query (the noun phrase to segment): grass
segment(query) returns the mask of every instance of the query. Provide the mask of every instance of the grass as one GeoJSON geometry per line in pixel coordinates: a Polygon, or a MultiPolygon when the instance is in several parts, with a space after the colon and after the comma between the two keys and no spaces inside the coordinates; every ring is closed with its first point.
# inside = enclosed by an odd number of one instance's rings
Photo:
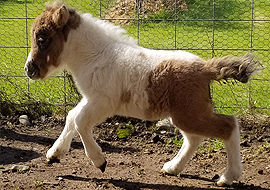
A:
{"type": "Polygon", "coordinates": [[[41,187],[45,184],[44,183],[43,181],[35,180],[34,183],[35,187],[41,187]]]}
{"type": "MultiPolygon", "coordinates": [[[[265,68],[264,71],[257,75],[247,84],[221,84],[215,81],[212,86],[212,95],[218,112],[231,114],[235,113],[239,113],[247,109],[253,109],[258,108],[262,113],[270,114],[270,84],[269,86],[270,75],[269,62],[270,58],[269,51],[270,47],[269,34],[270,2],[265,0],[255,1],[253,15],[254,20],[251,31],[251,23],[249,20],[251,16],[251,5],[249,1],[240,0],[234,1],[219,1],[215,3],[215,19],[223,19],[212,23],[213,16],[212,1],[203,1],[185,0],[189,6],[188,11],[178,9],[176,17],[179,19],[190,19],[177,21],[176,26],[174,21],[141,20],[124,26],[127,30],[128,34],[138,39],[138,43],[143,47],[155,49],[184,49],[196,54],[206,59],[216,56],[222,56],[230,54],[235,55],[242,55],[249,52],[252,43],[253,52],[257,55],[259,60],[264,63],[265,68]],[[193,19],[207,19],[198,21],[193,19]],[[139,25],[139,31],[136,29],[139,25]]],[[[51,78],[46,81],[31,82],[25,77],[23,68],[27,55],[29,51],[30,41],[29,31],[34,18],[43,11],[45,0],[29,0],[26,7],[23,0],[2,0],[0,6],[0,103],[9,102],[17,104],[22,113],[30,110],[24,107],[31,102],[43,105],[44,110],[51,110],[50,113],[61,113],[67,110],[80,99],[80,95],[75,92],[72,83],[65,77],[67,73],[63,72],[56,77],[51,78]],[[24,19],[26,9],[29,19],[24,19]],[[14,17],[14,19],[10,19],[6,17],[14,17]],[[68,103],[69,107],[65,108],[68,103]]],[[[98,0],[92,0],[91,2],[73,1],[67,1],[70,5],[79,9],[85,12],[90,12],[96,16],[104,16],[109,7],[114,1],[102,1],[101,6],[98,0]]],[[[147,19],[159,19],[174,18],[174,15],[168,11],[164,12],[160,11],[154,15],[150,15],[147,19]]]]}
{"type": "Polygon", "coordinates": [[[120,139],[128,137],[128,136],[134,132],[134,127],[133,125],[129,120],[126,124],[125,122],[120,124],[119,125],[116,131],[116,134],[120,139]]]}

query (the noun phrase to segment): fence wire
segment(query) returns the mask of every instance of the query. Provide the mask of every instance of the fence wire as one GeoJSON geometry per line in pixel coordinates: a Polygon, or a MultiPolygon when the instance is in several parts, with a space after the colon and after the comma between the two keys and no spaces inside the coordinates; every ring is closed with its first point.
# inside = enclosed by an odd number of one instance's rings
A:
{"type": "MultiPolygon", "coordinates": [[[[200,1],[190,0],[93,0],[83,1],[66,1],[68,5],[84,12],[88,12],[99,18],[107,20],[125,28],[129,35],[133,36],[141,46],[153,49],[176,50],[185,50],[196,54],[206,59],[217,56],[234,55],[243,55],[249,52],[253,52],[266,68],[260,73],[254,76],[248,84],[233,83],[223,84],[214,82],[211,89],[213,100],[219,112],[228,113],[242,112],[246,110],[256,110],[270,115],[270,71],[269,67],[270,49],[269,33],[270,29],[270,0],[204,0],[200,1]]],[[[17,112],[34,112],[40,114],[60,114],[65,113],[78,102],[80,96],[74,87],[70,75],[65,71],[52,77],[44,82],[40,81],[35,82],[31,81],[25,76],[23,67],[30,49],[30,29],[35,17],[41,13],[46,1],[42,0],[0,0],[0,107],[2,115],[17,112]]]]}

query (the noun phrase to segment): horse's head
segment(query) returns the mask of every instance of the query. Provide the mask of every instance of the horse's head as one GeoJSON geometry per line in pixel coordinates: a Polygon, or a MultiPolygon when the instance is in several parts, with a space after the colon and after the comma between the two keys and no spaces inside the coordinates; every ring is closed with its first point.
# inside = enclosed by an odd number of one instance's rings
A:
{"type": "Polygon", "coordinates": [[[27,76],[32,79],[44,79],[52,73],[57,70],[61,63],[61,59],[60,57],[63,50],[64,44],[67,40],[70,29],[74,29],[78,26],[80,22],[80,18],[78,14],[73,10],[69,9],[64,5],[59,3],[55,3],[51,5],[48,5],[41,15],[36,18],[32,26],[31,33],[31,50],[29,54],[24,68],[27,76]]]}

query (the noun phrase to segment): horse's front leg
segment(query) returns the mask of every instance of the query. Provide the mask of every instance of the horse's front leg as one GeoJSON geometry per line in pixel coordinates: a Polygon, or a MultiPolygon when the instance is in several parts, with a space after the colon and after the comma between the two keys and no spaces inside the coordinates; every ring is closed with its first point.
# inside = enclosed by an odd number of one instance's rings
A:
{"type": "Polygon", "coordinates": [[[77,133],[75,129],[75,123],[74,121],[75,117],[82,108],[82,106],[86,104],[87,102],[84,98],[77,106],[70,111],[69,111],[66,121],[65,127],[58,139],[56,140],[54,144],[48,151],[46,155],[48,163],[59,162],[61,157],[63,157],[69,150],[71,143],[72,140],[75,134],[77,133]]]}
{"type": "Polygon", "coordinates": [[[112,116],[112,108],[110,105],[110,101],[105,98],[101,100],[103,101],[93,101],[89,102],[84,106],[82,108],[78,114],[75,119],[75,128],[79,134],[83,143],[85,151],[87,157],[91,159],[92,163],[103,172],[105,171],[106,163],[107,163],[105,157],[102,152],[101,148],[99,146],[93,138],[93,127],[98,124],[105,120],[108,117],[112,116]]]}

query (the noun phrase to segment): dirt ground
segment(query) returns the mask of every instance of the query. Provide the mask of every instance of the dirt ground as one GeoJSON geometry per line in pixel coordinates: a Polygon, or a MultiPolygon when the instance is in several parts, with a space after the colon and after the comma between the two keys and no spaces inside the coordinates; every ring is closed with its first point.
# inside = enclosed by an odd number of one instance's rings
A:
{"type": "Polygon", "coordinates": [[[240,181],[235,182],[231,187],[217,187],[215,183],[224,170],[226,165],[226,155],[224,147],[218,145],[214,145],[211,140],[205,141],[189,162],[181,175],[175,176],[165,175],[159,172],[164,163],[173,158],[180,148],[173,141],[177,135],[180,139],[180,135],[172,129],[155,128],[153,123],[147,122],[140,122],[136,125],[137,120],[133,120],[128,124],[133,127],[131,135],[120,139],[115,133],[117,126],[121,125],[121,122],[127,122],[120,119],[112,119],[101,125],[95,128],[95,137],[105,153],[108,162],[106,170],[103,174],[99,169],[94,167],[85,155],[81,142],[78,136],[74,139],[70,152],[58,163],[48,165],[45,158],[46,152],[52,145],[63,129],[64,123],[64,119],[55,119],[43,116],[40,120],[31,121],[32,126],[24,126],[18,122],[18,117],[5,117],[1,116],[0,129],[0,190],[23,189],[128,189],[133,190],[142,189],[147,190],[160,189],[164,190],[169,189],[175,190],[180,189],[186,190],[205,189],[230,189],[245,190],[270,189],[270,135],[269,117],[264,118],[264,121],[256,122],[256,118],[246,119],[240,119],[242,127],[241,134],[241,146],[243,169],[243,174],[240,181]],[[29,166],[29,171],[12,171],[8,169],[15,164],[29,166]]]}

